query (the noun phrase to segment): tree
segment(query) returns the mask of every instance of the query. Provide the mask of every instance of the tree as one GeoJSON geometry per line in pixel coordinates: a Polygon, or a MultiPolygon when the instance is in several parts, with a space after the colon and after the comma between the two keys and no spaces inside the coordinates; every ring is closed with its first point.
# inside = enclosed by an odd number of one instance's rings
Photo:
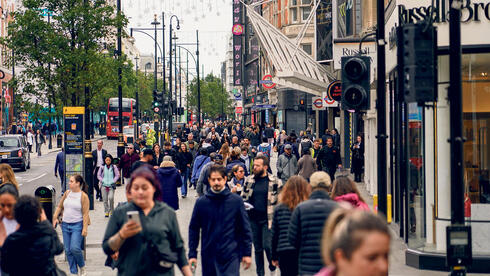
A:
{"type": "MultiPolygon", "coordinates": [[[[226,115],[233,115],[232,102],[229,98],[227,93],[223,86],[223,84],[219,78],[209,73],[201,82],[201,113],[206,113],[212,118],[217,118],[222,114],[222,110],[226,115]]],[[[193,109],[197,110],[197,78],[194,78],[189,85],[189,97],[188,101],[191,106],[196,107],[193,109]]]]}
{"type": "Polygon", "coordinates": [[[84,88],[89,87],[88,101],[91,108],[104,105],[103,99],[113,92],[117,82],[117,76],[114,72],[120,63],[123,68],[123,86],[127,89],[135,83],[136,78],[129,67],[125,63],[130,64],[125,56],[119,60],[101,55],[103,49],[114,49],[115,30],[128,24],[124,15],[117,15],[113,6],[107,5],[105,0],[23,0],[24,9],[13,12],[14,20],[8,27],[8,36],[0,42],[15,52],[10,61],[26,69],[16,76],[15,84],[23,90],[17,94],[16,102],[27,107],[26,99],[35,98],[41,100],[50,99],[60,113],[62,106],[71,105],[76,106],[85,102],[84,88]],[[40,13],[43,8],[52,11],[47,17],[40,13]]]}

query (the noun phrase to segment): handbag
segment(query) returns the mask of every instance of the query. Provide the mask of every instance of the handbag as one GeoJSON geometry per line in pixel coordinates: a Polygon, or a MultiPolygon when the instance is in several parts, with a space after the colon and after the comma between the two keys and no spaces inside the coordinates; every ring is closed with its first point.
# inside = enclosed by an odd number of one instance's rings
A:
{"type": "Polygon", "coordinates": [[[178,259],[176,253],[172,252],[162,252],[149,236],[148,238],[146,231],[142,230],[143,238],[148,246],[149,259],[152,269],[159,273],[165,273],[171,270],[178,259]]]}

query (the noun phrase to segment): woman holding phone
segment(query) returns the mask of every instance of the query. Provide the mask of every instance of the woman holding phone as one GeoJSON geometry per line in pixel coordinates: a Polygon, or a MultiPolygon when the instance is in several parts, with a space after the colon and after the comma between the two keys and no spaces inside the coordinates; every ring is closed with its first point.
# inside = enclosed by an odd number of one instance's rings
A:
{"type": "Polygon", "coordinates": [[[85,263],[82,251],[82,238],[87,236],[87,228],[90,223],[89,212],[89,199],[86,193],[86,185],[82,175],[72,175],[69,180],[69,190],[66,191],[61,199],[53,216],[53,227],[56,227],[59,217],[62,216],[61,226],[66,257],[68,261],[71,274],[77,274],[79,270],[81,275],[86,275],[85,267],[85,263]]]}
{"type": "Polygon", "coordinates": [[[181,237],[175,212],[172,208],[165,204],[156,200],[159,196],[158,180],[152,171],[144,167],[136,170],[133,174],[127,188],[131,197],[131,202],[116,209],[110,219],[105,233],[102,246],[105,253],[110,256],[118,252],[115,264],[118,270],[118,275],[174,275],[173,264],[177,265],[185,276],[192,275],[186,256],[184,244],[181,237]]]}

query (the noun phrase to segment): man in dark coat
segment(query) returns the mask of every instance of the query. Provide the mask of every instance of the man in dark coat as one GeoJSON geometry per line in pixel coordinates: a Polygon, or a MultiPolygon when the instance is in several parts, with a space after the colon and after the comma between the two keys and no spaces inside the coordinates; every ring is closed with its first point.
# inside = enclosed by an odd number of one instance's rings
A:
{"type": "Polygon", "coordinates": [[[333,143],[333,139],[331,137],[327,139],[327,145],[323,147],[320,151],[316,160],[318,169],[324,171],[328,173],[332,181],[334,180],[335,176],[336,169],[342,167],[342,163],[340,155],[340,151],[336,148],[335,148],[333,143]]]}
{"type": "Polygon", "coordinates": [[[325,222],[329,216],[338,206],[328,195],[328,183],[323,182],[319,183],[312,183],[312,192],[309,199],[299,204],[292,213],[288,231],[289,242],[298,251],[298,275],[315,275],[324,266],[321,255],[321,240],[325,222]]]}
{"type": "Polygon", "coordinates": [[[240,263],[240,259],[246,269],[250,268],[251,262],[252,232],[242,199],[237,195],[230,192],[226,187],[227,179],[225,169],[222,165],[215,165],[210,168],[209,181],[211,188],[205,196],[201,197],[196,201],[189,227],[189,263],[194,269],[197,264],[197,249],[199,242],[200,231],[202,236],[201,243],[202,271],[202,275],[206,276],[225,275],[239,275],[240,263]]]}
{"type": "Polygon", "coordinates": [[[58,153],[56,157],[55,165],[54,170],[55,178],[56,176],[57,178],[59,173],[61,184],[61,189],[62,195],[66,190],[66,186],[64,169],[65,163],[65,155],[64,148],[62,148],[61,152],[58,153]]]}
{"type": "Polygon", "coordinates": [[[101,202],[102,200],[102,196],[100,188],[98,184],[99,180],[97,179],[97,175],[100,168],[104,166],[105,159],[107,155],[107,151],[101,147],[103,147],[103,141],[98,139],[97,143],[97,147],[96,149],[92,151],[93,163],[93,169],[94,167],[93,173],[94,177],[93,178],[93,182],[92,182],[96,192],[96,198],[98,198],[101,202]]]}

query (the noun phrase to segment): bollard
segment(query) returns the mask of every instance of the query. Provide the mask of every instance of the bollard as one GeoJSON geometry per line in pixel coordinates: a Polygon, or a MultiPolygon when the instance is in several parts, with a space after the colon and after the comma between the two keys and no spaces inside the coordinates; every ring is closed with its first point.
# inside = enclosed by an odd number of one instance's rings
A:
{"type": "Polygon", "coordinates": [[[61,134],[58,134],[57,137],[57,148],[61,148],[62,146],[62,141],[63,139],[61,134]]]}
{"type": "Polygon", "coordinates": [[[55,210],[55,206],[56,202],[55,203],[56,195],[55,188],[51,185],[47,186],[42,186],[36,189],[35,192],[35,197],[39,200],[48,220],[52,223],[54,210],[55,210]]]}
{"type": "MultiPolygon", "coordinates": [[[[387,196],[387,212],[386,216],[387,222],[388,223],[390,224],[392,221],[392,206],[391,202],[392,196],[393,195],[389,194],[387,196]]],[[[378,214],[378,195],[376,194],[374,195],[373,196],[373,209],[374,213],[378,214]]]]}

